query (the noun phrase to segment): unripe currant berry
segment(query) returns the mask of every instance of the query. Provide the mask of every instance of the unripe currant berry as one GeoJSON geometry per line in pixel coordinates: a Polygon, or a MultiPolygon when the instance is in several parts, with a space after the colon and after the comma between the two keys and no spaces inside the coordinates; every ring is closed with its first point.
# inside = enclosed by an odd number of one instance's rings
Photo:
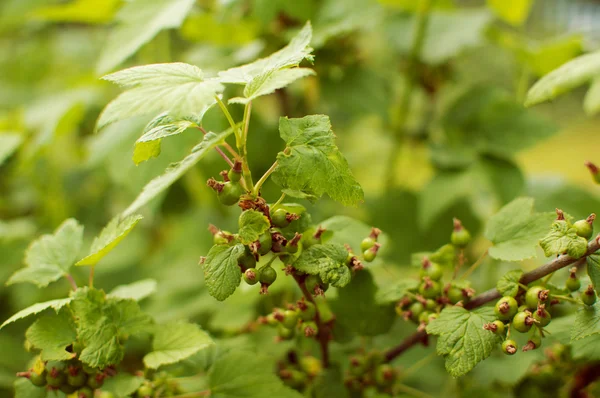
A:
{"type": "Polygon", "coordinates": [[[519,332],[524,333],[528,332],[531,328],[535,322],[534,319],[529,311],[522,311],[524,312],[519,312],[514,316],[511,324],[513,328],[519,332]]]}
{"type": "Polygon", "coordinates": [[[596,217],[595,213],[587,217],[589,218],[576,221],[573,225],[573,227],[576,231],[577,235],[589,240],[593,234],[593,223],[596,217]]]}
{"type": "Polygon", "coordinates": [[[80,389],[78,389],[76,397],[79,398],[93,398],[94,396],[94,390],[88,387],[84,387],[80,389]]]}
{"type": "Polygon", "coordinates": [[[578,277],[573,273],[569,276],[569,277],[566,282],[566,287],[569,291],[574,292],[579,290],[581,286],[581,283],[578,277]]]}
{"type": "Polygon", "coordinates": [[[77,391],[78,388],[70,385],[68,384],[62,384],[59,389],[61,389],[59,390],[67,395],[71,394],[77,391]]]}
{"type": "Polygon", "coordinates": [[[231,206],[237,204],[239,200],[241,195],[244,194],[244,190],[240,184],[235,182],[224,182],[222,188],[217,194],[219,201],[223,204],[227,206],[231,206]]]}
{"type": "Polygon", "coordinates": [[[241,255],[238,259],[238,265],[244,270],[248,269],[255,268],[256,264],[256,260],[253,254],[246,250],[244,254],[241,255]]]}
{"type": "Polygon", "coordinates": [[[247,284],[252,285],[256,284],[259,280],[258,279],[258,271],[254,268],[249,268],[244,272],[243,277],[244,280],[247,284]]]}
{"type": "Polygon", "coordinates": [[[154,394],[154,389],[148,384],[144,384],[138,388],[137,393],[136,391],[137,397],[141,398],[152,397],[154,394]]]}
{"type": "Polygon", "coordinates": [[[263,284],[270,285],[276,281],[277,277],[277,273],[274,268],[271,267],[271,265],[267,265],[259,269],[259,281],[263,284]]]}
{"type": "Polygon", "coordinates": [[[300,300],[297,305],[298,305],[299,313],[299,317],[304,321],[310,321],[314,319],[316,315],[316,309],[315,305],[311,302],[306,301],[304,300],[300,300]]]}
{"type": "Polygon", "coordinates": [[[300,388],[304,386],[307,380],[307,375],[299,370],[291,369],[283,369],[279,371],[279,377],[283,380],[284,384],[288,385],[289,387],[296,388],[300,388]]]}
{"type": "Polygon", "coordinates": [[[311,294],[315,295],[319,295],[324,293],[330,285],[322,282],[319,276],[315,275],[308,275],[305,281],[305,285],[307,289],[311,294]]]}
{"type": "Polygon", "coordinates": [[[522,351],[525,352],[533,350],[538,348],[541,346],[542,342],[541,336],[535,334],[529,337],[529,339],[525,346],[523,346],[522,351]]]}
{"type": "Polygon", "coordinates": [[[442,288],[440,283],[432,280],[426,276],[423,283],[419,286],[418,290],[421,295],[427,299],[432,299],[438,297],[441,293],[442,288]]]}
{"type": "Polygon", "coordinates": [[[295,327],[297,324],[299,317],[298,312],[294,310],[285,310],[283,314],[283,318],[282,323],[285,327],[290,329],[295,327]]]}
{"type": "Polygon", "coordinates": [[[500,299],[496,304],[495,309],[495,313],[498,318],[503,321],[509,321],[515,316],[518,311],[518,306],[519,308],[517,301],[513,297],[509,296],[505,296],[500,299]]]}
{"type": "Polygon", "coordinates": [[[240,181],[242,176],[242,163],[238,160],[237,159],[234,165],[228,172],[228,176],[229,180],[235,183],[240,181]]]}
{"type": "Polygon", "coordinates": [[[501,321],[497,320],[486,324],[482,327],[486,330],[488,330],[498,335],[504,335],[505,331],[505,324],[501,321]]]}
{"type": "Polygon", "coordinates": [[[291,329],[287,328],[281,324],[278,327],[278,335],[281,340],[289,340],[293,338],[295,333],[295,329],[293,328],[291,329]]]}
{"type": "Polygon", "coordinates": [[[432,313],[428,311],[423,311],[419,316],[418,320],[420,324],[421,323],[428,324],[430,315],[432,315],[432,313]]]}
{"type": "Polygon", "coordinates": [[[464,301],[468,300],[468,296],[465,296],[463,289],[457,288],[459,287],[451,286],[446,292],[448,299],[452,304],[456,304],[461,301],[466,302],[464,301]]]}
{"type": "Polygon", "coordinates": [[[596,293],[593,287],[593,285],[588,285],[587,289],[581,294],[581,299],[584,304],[588,306],[592,306],[596,301],[597,300],[596,293]]]}
{"type": "Polygon", "coordinates": [[[298,252],[299,248],[299,243],[303,235],[296,232],[294,236],[291,240],[289,240],[285,248],[288,253],[294,254],[298,252]]]}
{"type": "Polygon", "coordinates": [[[47,384],[46,377],[47,373],[45,369],[42,373],[43,374],[39,374],[32,370],[29,372],[29,376],[28,378],[31,383],[35,386],[40,387],[44,386],[47,384]]]}
{"type": "Polygon", "coordinates": [[[518,346],[518,344],[513,340],[505,340],[502,344],[502,349],[505,354],[509,355],[513,355],[517,352],[518,346]]]}
{"type": "Polygon", "coordinates": [[[271,213],[271,217],[273,226],[281,228],[285,228],[286,227],[290,224],[290,220],[287,219],[288,213],[285,209],[280,208],[271,213]]]}
{"type": "Polygon", "coordinates": [[[363,252],[369,249],[375,245],[376,241],[377,240],[370,236],[365,238],[361,241],[361,246],[360,244],[361,250],[363,252]]]}
{"type": "Polygon", "coordinates": [[[396,373],[394,369],[391,365],[386,364],[382,364],[377,366],[375,370],[374,378],[376,383],[381,387],[386,387],[392,385],[394,382],[396,377],[396,373]]]}
{"type": "Polygon", "coordinates": [[[545,305],[543,304],[539,304],[537,310],[533,313],[533,317],[541,327],[545,327],[549,324],[551,320],[551,316],[549,312],[545,309],[545,305]]]}
{"type": "Polygon", "coordinates": [[[438,281],[443,277],[443,271],[442,267],[438,264],[430,261],[427,257],[424,257],[421,266],[420,275],[422,278],[428,276],[431,280],[438,281]]]}
{"type": "Polygon", "coordinates": [[[427,299],[425,304],[425,308],[430,311],[433,311],[437,309],[438,305],[436,301],[431,299],[427,299]]]}
{"type": "Polygon", "coordinates": [[[265,255],[271,251],[272,245],[272,238],[271,233],[268,231],[259,236],[258,243],[258,254],[263,255],[265,255]]]}
{"type": "Polygon", "coordinates": [[[74,387],[81,387],[85,385],[87,381],[87,374],[80,368],[69,366],[67,373],[67,383],[74,387]]]}
{"type": "Polygon", "coordinates": [[[454,221],[454,227],[451,236],[451,242],[455,247],[462,248],[466,247],[471,241],[471,236],[469,232],[463,226],[460,220],[454,218],[453,223],[454,221]]]}
{"type": "Polygon", "coordinates": [[[105,377],[103,373],[99,372],[95,373],[89,374],[87,382],[87,386],[94,390],[97,389],[101,388],[104,383],[104,379],[105,377]]]}
{"type": "Polygon", "coordinates": [[[408,310],[410,317],[410,319],[414,321],[414,322],[418,322],[419,318],[421,314],[424,310],[424,308],[423,304],[417,301],[410,306],[408,310]]]}
{"type": "Polygon", "coordinates": [[[549,298],[549,290],[545,289],[540,286],[533,286],[527,290],[525,297],[525,301],[527,308],[536,309],[539,303],[545,303],[549,298]]]}
{"type": "Polygon", "coordinates": [[[234,238],[232,234],[230,232],[226,231],[219,230],[217,227],[211,224],[209,227],[209,231],[213,234],[213,241],[215,245],[226,245],[230,243],[234,238]]]}
{"type": "Polygon", "coordinates": [[[47,371],[46,376],[46,383],[51,387],[58,388],[63,384],[66,382],[66,376],[63,370],[59,370],[55,367],[52,367],[51,369],[47,371]]]}
{"type": "Polygon", "coordinates": [[[305,337],[315,337],[318,333],[318,327],[315,322],[311,321],[309,321],[301,324],[302,332],[305,337]]]}

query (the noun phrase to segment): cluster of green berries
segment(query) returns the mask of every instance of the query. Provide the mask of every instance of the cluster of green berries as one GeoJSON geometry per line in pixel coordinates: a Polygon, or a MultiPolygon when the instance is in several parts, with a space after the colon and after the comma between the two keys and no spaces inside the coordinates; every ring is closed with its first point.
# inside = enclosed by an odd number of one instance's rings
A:
{"type": "Polygon", "coordinates": [[[350,359],[350,366],[346,374],[344,381],[345,385],[352,391],[360,392],[373,387],[378,391],[382,393],[393,394],[392,388],[398,378],[398,371],[385,362],[385,357],[380,351],[372,351],[365,354],[354,356],[350,359]]]}
{"type": "MultiPolygon", "coordinates": [[[[576,273],[578,268],[574,267],[569,270],[569,276],[566,281],[565,284],[566,289],[573,293],[578,292],[581,287],[581,282],[576,273]]],[[[597,300],[597,295],[594,289],[593,285],[590,284],[583,292],[581,292],[579,297],[582,303],[587,306],[591,306],[595,304],[597,300]]]]}
{"type": "Polygon", "coordinates": [[[378,238],[382,231],[377,228],[372,228],[371,232],[369,236],[362,240],[360,248],[363,254],[364,261],[368,262],[372,262],[376,257],[381,245],[378,241],[378,238]]]}
{"type": "Polygon", "coordinates": [[[278,335],[278,340],[289,340],[293,338],[297,335],[303,336],[307,338],[316,338],[319,332],[319,329],[315,321],[317,312],[315,305],[311,301],[306,301],[303,296],[295,305],[291,304],[284,310],[279,308],[275,308],[272,313],[260,319],[261,323],[277,327],[278,335]]]}
{"type": "Polygon", "coordinates": [[[167,374],[163,372],[160,372],[145,380],[135,393],[134,398],[146,398],[171,397],[179,395],[183,392],[179,387],[178,383],[169,378],[167,374]]]}
{"type": "Polygon", "coordinates": [[[76,358],[68,361],[47,361],[26,372],[21,372],[16,375],[27,378],[33,385],[45,388],[50,391],[60,391],[66,394],[75,394],[76,398],[90,398],[94,397],[95,391],[102,387],[106,378],[116,374],[115,368],[109,367],[101,371],[81,364],[76,358]]]}
{"type": "Polygon", "coordinates": [[[527,374],[514,388],[514,396],[519,397],[526,397],[533,396],[537,397],[552,396],[557,396],[557,392],[569,385],[577,366],[572,357],[569,346],[556,343],[544,350],[544,359],[533,364],[530,368],[527,374]]]}
{"type": "Polygon", "coordinates": [[[233,167],[228,171],[221,172],[221,176],[223,177],[223,182],[219,182],[212,178],[207,181],[207,185],[215,191],[220,202],[221,203],[227,206],[232,206],[238,203],[241,197],[245,192],[245,190],[240,183],[242,175],[242,165],[240,161],[236,161],[233,167]]]}
{"type": "Polygon", "coordinates": [[[284,359],[277,362],[277,373],[281,380],[289,387],[299,391],[303,391],[310,385],[312,381],[322,373],[322,368],[321,361],[316,357],[309,355],[299,356],[297,352],[291,349],[286,355],[284,359]]]}

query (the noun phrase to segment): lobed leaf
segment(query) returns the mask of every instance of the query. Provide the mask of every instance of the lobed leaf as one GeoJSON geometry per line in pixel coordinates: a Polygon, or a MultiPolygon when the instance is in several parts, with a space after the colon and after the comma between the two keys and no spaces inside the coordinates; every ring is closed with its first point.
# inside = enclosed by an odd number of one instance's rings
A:
{"type": "Polygon", "coordinates": [[[157,288],[157,282],[152,279],[145,279],[131,284],[125,285],[121,285],[116,287],[109,293],[107,295],[108,298],[121,299],[131,299],[137,301],[139,301],[151,295],[156,292],[157,288]]]}
{"type": "Polygon", "coordinates": [[[259,97],[273,93],[277,90],[287,86],[299,79],[316,74],[312,69],[306,68],[291,68],[293,69],[270,70],[256,77],[245,86],[244,93],[244,97],[238,97],[232,98],[227,102],[245,104],[259,97]]]}
{"type": "Polygon", "coordinates": [[[241,271],[238,262],[239,257],[244,253],[245,247],[241,244],[237,244],[233,246],[221,245],[214,245],[210,250],[206,258],[204,265],[204,273],[205,281],[209,294],[221,302],[234,293],[241,280],[241,271]]]}
{"type": "Polygon", "coordinates": [[[511,270],[504,275],[497,283],[496,287],[499,292],[504,296],[511,296],[513,297],[517,295],[520,286],[519,281],[523,274],[523,270],[511,270]]]}
{"type": "Polygon", "coordinates": [[[577,235],[577,231],[565,220],[557,220],[552,224],[551,231],[545,237],[541,239],[539,243],[547,257],[554,255],[565,254],[565,253],[574,258],[581,258],[587,251],[587,240],[584,238],[577,235]]]}
{"type": "Polygon", "coordinates": [[[111,376],[105,380],[102,386],[102,391],[111,393],[118,398],[130,398],[143,383],[145,379],[143,376],[136,376],[126,373],[120,372],[115,376],[111,376]]]}
{"type": "Polygon", "coordinates": [[[63,307],[69,303],[73,298],[65,298],[63,299],[57,299],[39,303],[34,304],[20,311],[11,317],[7,320],[1,325],[0,324],[0,329],[9,324],[21,319],[28,317],[28,316],[37,314],[51,308],[57,312],[63,307]]]}
{"type": "Polygon", "coordinates": [[[33,324],[29,328],[26,333],[26,337],[33,347],[41,350],[41,358],[43,361],[54,360],[62,361],[72,359],[76,354],[66,351],[67,347],[77,340],[77,337],[73,320],[71,315],[68,310],[62,309],[59,313],[51,316],[45,316],[40,318],[33,324]]]}
{"type": "Polygon", "coordinates": [[[68,219],[62,223],[52,235],[44,235],[36,240],[30,245],[25,254],[25,262],[27,267],[16,271],[10,278],[6,284],[10,284],[26,282],[34,283],[39,287],[45,287],[50,283],[59,279],[69,272],[70,267],[73,265],[80,251],[83,238],[83,227],[74,219],[68,219]]]}
{"type": "Polygon", "coordinates": [[[154,334],[153,347],[152,352],[145,355],[143,360],[146,367],[152,369],[156,369],[161,366],[179,362],[214,344],[212,340],[207,333],[201,330],[197,325],[189,323],[180,322],[171,324],[157,326],[154,334]]]}
{"type": "Polygon", "coordinates": [[[343,287],[350,283],[352,277],[351,272],[346,263],[348,252],[342,244],[334,243],[328,243],[326,244],[316,244],[303,251],[293,264],[294,268],[303,272],[314,275],[319,275],[323,282],[331,284],[336,287],[343,287]]]}
{"type": "MultiPolygon", "coordinates": [[[[352,174],[345,159],[335,144],[335,136],[331,128],[329,117],[324,115],[312,115],[297,119],[280,118],[279,129],[281,137],[287,144],[286,150],[277,155],[278,166],[272,175],[273,181],[284,189],[298,191],[319,197],[325,194],[344,205],[356,205],[363,200],[363,190],[352,174]]],[[[285,191],[291,195],[291,191],[285,191]]]]}
{"type": "Polygon", "coordinates": [[[239,228],[238,235],[241,242],[246,245],[258,240],[259,236],[270,228],[270,223],[268,218],[262,213],[258,211],[250,209],[243,212],[238,220],[239,228]]]}
{"type": "Polygon", "coordinates": [[[589,306],[585,305],[580,308],[576,315],[575,322],[571,330],[571,341],[573,342],[592,335],[600,334],[600,302],[596,302],[593,306],[589,306]]]}
{"type": "Polygon", "coordinates": [[[133,215],[123,218],[120,216],[113,218],[109,223],[94,240],[91,245],[90,254],[76,263],[77,266],[94,266],[120,243],[131,231],[143,217],[139,215],[133,215]]]}
{"type": "Polygon", "coordinates": [[[464,375],[470,371],[481,361],[487,358],[501,341],[501,337],[482,328],[484,324],[495,320],[493,310],[487,307],[469,311],[461,307],[455,306],[445,308],[437,319],[431,320],[426,329],[428,334],[439,336],[437,344],[437,353],[445,357],[446,363],[446,369],[452,376],[457,377],[464,375]]]}

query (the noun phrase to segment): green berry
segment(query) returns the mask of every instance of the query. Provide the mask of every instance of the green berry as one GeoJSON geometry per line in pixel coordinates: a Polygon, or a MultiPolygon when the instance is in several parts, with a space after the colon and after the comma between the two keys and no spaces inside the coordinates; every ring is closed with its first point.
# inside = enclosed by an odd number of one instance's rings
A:
{"type": "Polygon", "coordinates": [[[436,310],[438,305],[436,301],[431,299],[427,299],[426,302],[425,307],[427,310],[432,311],[436,310]]]}
{"type": "Polygon", "coordinates": [[[265,255],[271,251],[272,245],[272,238],[271,233],[268,231],[259,236],[258,242],[259,244],[258,253],[261,255],[265,255]]]}
{"type": "Polygon", "coordinates": [[[363,252],[371,248],[375,245],[376,241],[373,237],[368,237],[364,239],[363,239],[361,243],[361,251],[363,251],[363,252]]]}
{"type": "Polygon", "coordinates": [[[311,321],[309,321],[301,324],[302,332],[305,337],[315,337],[318,333],[318,327],[315,322],[311,321]]]}
{"type": "Polygon", "coordinates": [[[469,232],[465,229],[463,228],[459,230],[454,230],[451,235],[451,242],[455,247],[462,248],[466,247],[470,242],[471,240],[471,236],[469,232]]]}
{"type": "Polygon", "coordinates": [[[537,334],[535,334],[531,336],[530,337],[523,349],[524,352],[536,349],[540,347],[542,343],[542,339],[540,338],[542,337],[537,334]]]}
{"type": "Polygon", "coordinates": [[[256,264],[256,260],[253,254],[246,250],[244,254],[241,255],[238,259],[238,265],[244,270],[252,268],[255,268],[256,264]]]}
{"type": "Polygon", "coordinates": [[[509,321],[515,316],[518,311],[518,303],[513,297],[509,296],[505,296],[499,300],[496,304],[495,309],[495,313],[498,318],[503,321],[509,321]]]}
{"type": "Polygon", "coordinates": [[[489,330],[498,335],[503,336],[505,332],[505,324],[501,321],[497,320],[495,321],[484,325],[484,329],[489,330]]]}
{"type": "Polygon", "coordinates": [[[276,281],[277,277],[277,272],[270,265],[262,267],[259,271],[259,281],[263,284],[270,285],[276,281]]]}
{"type": "Polygon", "coordinates": [[[94,390],[88,387],[83,387],[77,391],[77,398],[93,398],[94,396],[94,390]]]}
{"type": "Polygon", "coordinates": [[[301,304],[298,305],[299,309],[299,317],[304,321],[309,321],[314,319],[316,315],[316,309],[315,305],[311,302],[306,301],[302,301],[301,304]]]}
{"type": "Polygon", "coordinates": [[[592,285],[589,285],[588,287],[581,296],[581,298],[582,302],[586,305],[591,306],[595,303],[597,299],[595,290],[594,290],[592,285]]]}
{"type": "Polygon", "coordinates": [[[530,312],[518,312],[513,318],[512,323],[512,327],[519,332],[524,333],[528,332],[531,328],[534,322],[530,312]]]}
{"type": "Polygon", "coordinates": [[[276,210],[271,214],[272,224],[276,227],[283,228],[287,227],[290,223],[290,221],[288,218],[288,212],[284,209],[281,208],[276,210]]]}
{"type": "Polygon", "coordinates": [[[98,397],[99,398],[116,398],[113,393],[106,391],[102,391],[98,397]]]}
{"type": "Polygon", "coordinates": [[[533,286],[527,290],[525,297],[525,301],[527,308],[536,309],[539,303],[545,303],[549,298],[549,290],[545,289],[540,286],[533,286]]]}
{"type": "Polygon", "coordinates": [[[440,283],[432,280],[425,280],[419,287],[419,293],[427,299],[432,299],[440,296],[442,288],[440,283]]]}
{"type": "Polygon", "coordinates": [[[412,304],[411,305],[408,310],[410,314],[410,319],[417,323],[421,314],[424,310],[424,308],[423,304],[417,301],[412,304]]]}
{"type": "Polygon", "coordinates": [[[505,354],[509,355],[513,355],[517,352],[518,346],[518,344],[513,340],[505,340],[502,344],[502,349],[505,354]]]}
{"type": "Polygon", "coordinates": [[[215,233],[213,237],[213,241],[215,245],[225,245],[229,244],[230,241],[229,237],[231,237],[231,233],[230,233],[226,231],[219,231],[215,233]]]}
{"type": "Polygon", "coordinates": [[[92,389],[97,389],[101,388],[104,383],[104,375],[101,373],[93,373],[89,375],[87,382],[87,386],[91,388],[92,389]]]}
{"type": "Polygon", "coordinates": [[[68,395],[73,393],[77,391],[78,388],[68,384],[62,384],[59,389],[60,389],[60,391],[68,395]]]}
{"type": "Polygon", "coordinates": [[[389,386],[393,384],[395,380],[396,374],[392,366],[387,364],[383,364],[378,366],[375,370],[375,381],[380,387],[385,387],[389,386]]]}
{"type": "Polygon", "coordinates": [[[154,393],[154,392],[153,388],[149,385],[146,384],[139,387],[136,393],[139,398],[152,397],[154,393]]]}
{"type": "Polygon", "coordinates": [[[241,196],[244,192],[244,190],[239,183],[233,182],[224,182],[222,190],[218,194],[218,198],[221,203],[225,205],[230,206],[237,204],[241,196]]]}
{"type": "Polygon", "coordinates": [[[57,370],[54,366],[51,370],[47,371],[46,376],[46,382],[49,386],[57,388],[59,387],[66,382],[66,376],[62,370],[57,370]]]}
{"type": "Polygon", "coordinates": [[[566,283],[566,287],[569,291],[574,292],[579,290],[581,286],[581,283],[579,279],[573,274],[567,279],[566,283]]]}
{"type": "Polygon", "coordinates": [[[298,312],[293,310],[285,310],[283,314],[283,319],[282,323],[285,327],[290,329],[295,327],[299,318],[298,312]]]}
{"type": "Polygon", "coordinates": [[[442,278],[443,274],[443,268],[439,264],[432,262],[428,260],[424,260],[420,271],[420,275],[423,279],[423,277],[429,277],[431,280],[438,281],[442,278]]]}
{"type": "Polygon", "coordinates": [[[46,370],[49,372],[53,370],[54,369],[60,371],[66,370],[67,366],[66,362],[60,361],[48,361],[45,366],[46,370]]]}
{"type": "Polygon", "coordinates": [[[283,340],[288,340],[293,338],[295,333],[295,329],[286,328],[286,327],[281,324],[279,324],[278,329],[278,336],[283,340]]]}
{"type": "Polygon", "coordinates": [[[244,272],[243,277],[244,280],[247,284],[252,285],[256,284],[259,280],[258,279],[258,271],[254,268],[249,268],[244,272]]]}
{"type": "Polygon", "coordinates": [[[465,301],[468,297],[469,296],[465,296],[463,290],[457,287],[451,287],[447,292],[446,294],[449,300],[452,304],[455,304],[461,301],[465,301]]]}
{"type": "Polygon", "coordinates": [[[577,235],[584,238],[588,240],[592,237],[593,233],[593,225],[585,219],[583,219],[575,222],[572,227],[576,230],[577,235]]]}
{"type": "Polygon", "coordinates": [[[74,368],[69,368],[69,370],[67,376],[67,383],[72,386],[75,387],[81,387],[85,385],[87,380],[87,375],[82,369],[74,368]]]}
{"type": "Polygon", "coordinates": [[[308,275],[306,279],[305,280],[305,285],[307,289],[311,294],[316,295],[319,291],[323,291],[324,292],[328,289],[329,285],[322,282],[319,276],[315,275],[308,275]]]}
{"type": "Polygon", "coordinates": [[[240,181],[242,176],[242,172],[240,170],[239,172],[233,169],[233,168],[228,171],[228,176],[229,180],[235,183],[239,182],[240,181]]]}
{"type": "Polygon", "coordinates": [[[418,321],[420,322],[418,323],[423,323],[428,324],[429,320],[429,318],[432,314],[431,312],[427,311],[423,311],[419,316],[418,321]]]}
{"type": "Polygon", "coordinates": [[[544,308],[544,305],[540,305],[537,310],[533,313],[533,318],[537,321],[539,325],[543,327],[547,326],[550,322],[551,320],[551,316],[549,312],[544,308]]]}
{"type": "Polygon", "coordinates": [[[35,371],[31,370],[30,373],[29,379],[31,383],[35,386],[41,387],[47,385],[46,376],[47,373],[45,369],[42,374],[37,374],[35,371]]]}

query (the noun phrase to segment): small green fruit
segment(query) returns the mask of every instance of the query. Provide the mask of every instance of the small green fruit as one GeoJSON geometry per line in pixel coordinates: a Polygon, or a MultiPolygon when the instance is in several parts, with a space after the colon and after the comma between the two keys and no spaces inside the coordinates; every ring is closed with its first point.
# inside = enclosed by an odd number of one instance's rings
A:
{"type": "Polygon", "coordinates": [[[544,327],[548,325],[551,321],[551,316],[549,312],[544,308],[544,305],[540,305],[537,310],[533,313],[533,318],[537,321],[540,326],[544,327]]]}
{"type": "Polygon", "coordinates": [[[60,386],[66,382],[66,376],[62,370],[58,370],[55,368],[51,369],[53,370],[47,371],[46,378],[46,383],[51,387],[59,388],[60,386]]]}
{"type": "Polygon", "coordinates": [[[500,299],[496,304],[495,309],[495,313],[498,318],[503,321],[507,321],[512,319],[518,311],[518,306],[519,308],[517,301],[513,297],[509,296],[505,296],[500,299]]]}
{"type": "Polygon", "coordinates": [[[254,285],[255,284],[259,281],[258,276],[258,271],[254,268],[249,268],[243,273],[243,278],[246,283],[250,285],[254,285]]]}
{"type": "Polygon", "coordinates": [[[237,171],[233,168],[228,171],[228,176],[229,180],[235,183],[239,182],[240,181],[242,176],[242,172],[241,171],[237,171]]]}
{"type": "Polygon", "coordinates": [[[566,282],[566,287],[569,291],[574,292],[579,290],[581,286],[581,283],[579,279],[575,276],[569,276],[569,277],[566,282]]]}
{"type": "Polygon", "coordinates": [[[259,271],[259,281],[263,284],[270,285],[276,281],[277,277],[277,272],[270,265],[262,267],[259,271]]]}
{"type": "Polygon", "coordinates": [[[287,328],[281,324],[278,327],[278,336],[283,340],[288,340],[293,338],[295,333],[295,329],[291,329],[287,328]]]}
{"type": "Polygon", "coordinates": [[[237,204],[241,196],[244,192],[244,190],[240,184],[235,182],[224,182],[222,190],[218,194],[218,198],[221,203],[227,206],[231,206],[237,204]]]}
{"type": "Polygon", "coordinates": [[[425,280],[419,287],[419,293],[427,299],[432,299],[440,296],[442,288],[440,283],[436,281],[430,280],[425,280]]]}
{"type": "Polygon", "coordinates": [[[363,251],[363,252],[369,249],[375,245],[376,241],[373,237],[368,237],[364,239],[363,239],[361,243],[361,251],[363,251]]]}
{"type": "Polygon", "coordinates": [[[581,295],[581,299],[584,304],[588,306],[592,306],[596,302],[597,298],[596,293],[592,285],[589,285],[587,289],[581,295]]]}
{"type": "Polygon", "coordinates": [[[318,327],[315,322],[311,321],[309,321],[301,324],[302,331],[304,336],[307,337],[315,337],[318,333],[318,327]]]}
{"type": "Polygon", "coordinates": [[[45,369],[42,374],[37,374],[35,371],[31,370],[30,373],[29,379],[31,383],[35,386],[41,387],[47,385],[46,376],[47,373],[45,369]]]}
{"type": "Polygon", "coordinates": [[[411,305],[408,310],[410,314],[410,319],[417,323],[421,314],[424,310],[424,308],[423,304],[417,301],[412,304],[411,305]]]}
{"type": "Polygon", "coordinates": [[[505,340],[502,344],[502,349],[505,354],[509,355],[513,355],[517,352],[518,346],[518,344],[513,340],[505,340]]]}
{"type": "Polygon", "coordinates": [[[85,385],[87,380],[87,374],[81,369],[77,369],[69,368],[69,370],[67,376],[67,383],[72,386],[75,387],[81,387],[85,385]]]}
{"type": "MultiPolygon", "coordinates": [[[[584,238],[588,240],[592,237],[593,233],[593,224],[587,220],[586,219],[582,219],[575,222],[572,227],[576,230],[577,235],[584,238]]],[[[593,218],[592,221],[593,223],[593,218]]]]}
{"type": "Polygon", "coordinates": [[[60,389],[60,391],[68,395],[73,393],[77,391],[77,387],[72,386],[68,384],[62,384],[59,389],[60,389]]]}
{"type": "Polygon", "coordinates": [[[280,228],[284,228],[286,227],[290,224],[290,220],[288,218],[288,212],[284,209],[281,208],[276,210],[271,214],[272,224],[276,227],[280,228]]]}
{"type": "Polygon", "coordinates": [[[283,314],[283,319],[282,324],[287,328],[291,329],[295,327],[298,321],[299,317],[298,312],[293,310],[285,310],[283,314]]]}
{"type": "Polygon", "coordinates": [[[272,238],[271,233],[268,231],[259,236],[258,242],[259,244],[258,253],[261,255],[265,255],[271,251],[272,245],[272,238]]]}
{"type": "Polygon", "coordinates": [[[432,299],[427,299],[426,301],[425,308],[430,311],[434,311],[437,309],[438,305],[436,301],[432,299]]]}
{"type": "Polygon", "coordinates": [[[527,290],[525,297],[525,301],[527,308],[536,309],[539,303],[545,303],[549,298],[549,290],[545,289],[540,286],[533,286],[527,290]]]}
{"type": "Polygon", "coordinates": [[[378,366],[375,370],[375,381],[379,386],[384,387],[391,386],[394,382],[396,377],[396,373],[392,366],[387,364],[383,364],[378,366]]]}
{"type": "Polygon", "coordinates": [[[442,278],[443,274],[443,268],[439,264],[432,262],[427,259],[425,259],[422,264],[421,268],[420,273],[421,278],[425,277],[429,277],[431,280],[438,281],[442,278]]]}
{"type": "Polygon", "coordinates": [[[246,250],[244,254],[241,255],[238,259],[238,264],[241,268],[245,270],[246,269],[255,268],[256,264],[256,260],[253,254],[246,250]]]}
{"type": "Polygon", "coordinates": [[[325,292],[328,289],[329,285],[322,282],[319,276],[315,275],[308,275],[306,279],[305,280],[305,284],[306,288],[311,294],[315,295],[321,291],[325,292]]]}
{"type": "Polygon", "coordinates": [[[516,330],[522,333],[525,333],[529,331],[534,323],[533,317],[532,317],[530,312],[518,312],[513,318],[511,326],[516,330]]]}
{"type": "Polygon", "coordinates": [[[94,390],[97,389],[101,388],[104,383],[104,374],[100,373],[97,373],[93,374],[89,374],[87,382],[87,386],[94,390]]]}
{"type": "Polygon", "coordinates": [[[447,293],[446,293],[449,300],[452,304],[455,304],[461,301],[465,301],[468,297],[469,296],[465,296],[462,289],[453,286],[448,289],[447,293]]]}
{"type": "Polygon", "coordinates": [[[453,221],[454,223],[454,227],[451,236],[451,242],[453,246],[460,248],[464,248],[469,244],[471,240],[471,236],[468,230],[465,229],[462,224],[461,221],[455,218],[453,221]]]}
{"type": "Polygon", "coordinates": [[[137,392],[136,392],[138,397],[141,398],[152,397],[154,393],[154,392],[153,388],[149,385],[143,385],[138,388],[137,392]]]}

